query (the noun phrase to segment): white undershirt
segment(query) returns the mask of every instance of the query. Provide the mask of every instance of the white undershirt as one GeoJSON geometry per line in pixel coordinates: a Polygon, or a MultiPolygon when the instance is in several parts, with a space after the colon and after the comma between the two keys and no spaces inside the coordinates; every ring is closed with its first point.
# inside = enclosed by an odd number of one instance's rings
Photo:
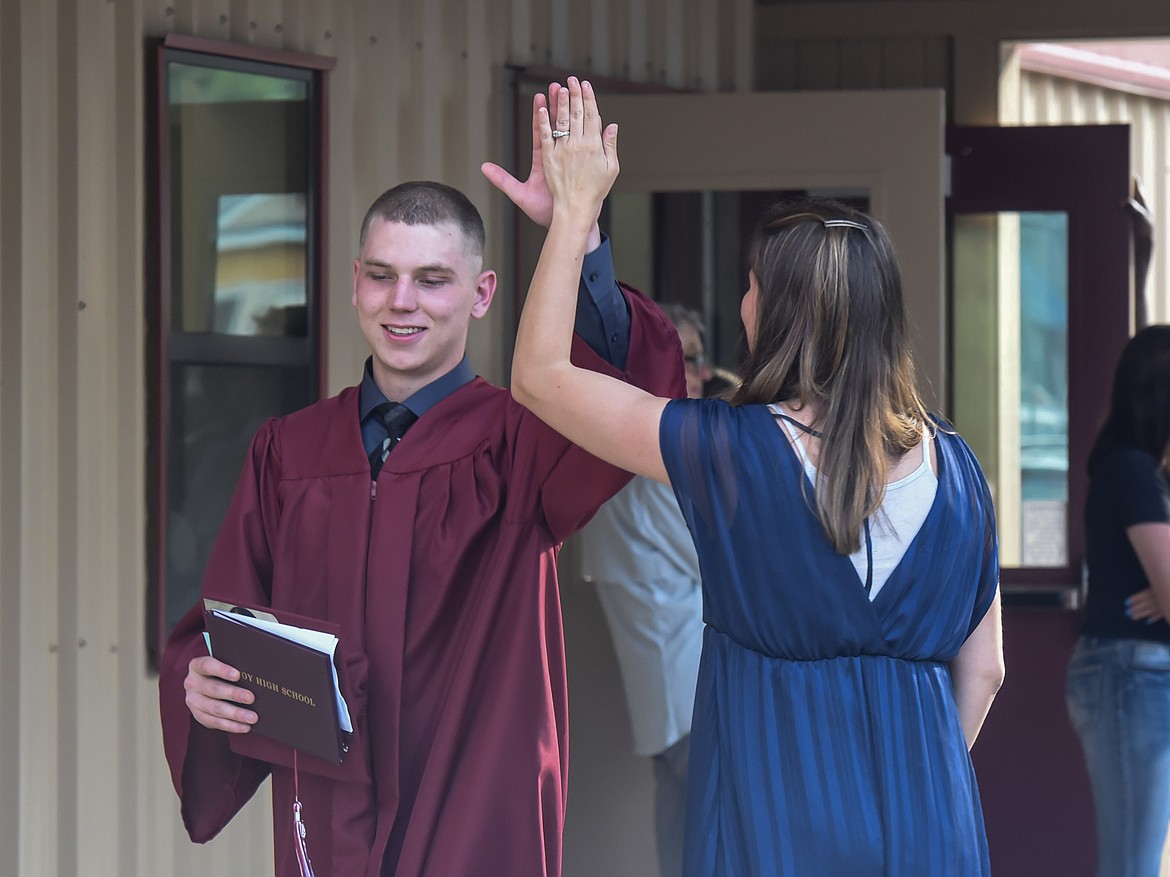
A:
{"type": "MultiPolygon", "coordinates": [[[[929,447],[924,433],[924,439],[918,447],[922,449],[922,462],[913,472],[887,485],[883,502],[877,513],[870,520],[870,534],[873,558],[871,600],[876,596],[902,558],[908,546],[922,526],[934,501],[938,482],[930,460],[929,447]]],[[[800,429],[777,415],[777,421],[788,433],[802,461],[806,475],[815,489],[817,470],[811,462],[803,443],[800,429]]],[[[867,575],[868,560],[864,531],[860,534],[861,548],[850,557],[863,586],[867,575]]],[[[770,405],[772,413],[793,416],[778,405],[770,405]]]]}

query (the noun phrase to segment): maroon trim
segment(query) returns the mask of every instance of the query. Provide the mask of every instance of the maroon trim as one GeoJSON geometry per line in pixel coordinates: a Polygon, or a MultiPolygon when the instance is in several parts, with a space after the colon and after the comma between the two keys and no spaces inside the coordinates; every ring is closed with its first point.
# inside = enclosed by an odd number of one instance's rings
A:
{"type": "Polygon", "coordinates": [[[166,436],[170,402],[167,362],[167,339],[171,322],[170,190],[167,171],[170,162],[167,113],[166,42],[158,42],[154,54],[155,119],[152,128],[156,140],[153,151],[155,204],[157,212],[154,225],[157,237],[153,242],[153,256],[156,267],[156,303],[154,385],[155,397],[152,458],[155,485],[153,522],[154,538],[154,598],[155,620],[153,665],[158,666],[166,639],[166,558],[168,485],[166,436]]]}
{"type": "Polygon", "coordinates": [[[237,43],[225,42],[178,33],[167,33],[162,40],[163,47],[272,64],[324,71],[332,70],[336,65],[336,58],[308,53],[237,43]]]}
{"type": "Polygon", "coordinates": [[[316,75],[318,90],[318,104],[320,115],[315,131],[318,141],[316,171],[319,196],[315,208],[317,256],[317,271],[313,282],[316,288],[311,307],[311,325],[316,327],[312,342],[312,350],[317,366],[315,395],[318,399],[324,397],[328,383],[326,362],[328,325],[328,310],[326,306],[329,271],[328,257],[329,153],[329,114],[327,69],[321,68],[316,75]]]}
{"type": "Polygon", "coordinates": [[[1085,543],[1083,511],[1088,488],[1086,461],[1110,400],[1113,369],[1130,334],[1131,294],[1131,226],[1127,206],[1130,190],[1129,125],[996,128],[952,127],[947,131],[947,151],[952,159],[952,194],[948,201],[948,214],[1011,211],[1064,211],[1068,217],[1068,380],[1069,398],[1068,565],[1057,568],[1002,568],[1001,577],[1005,592],[1060,586],[1080,589],[1085,543]]]}

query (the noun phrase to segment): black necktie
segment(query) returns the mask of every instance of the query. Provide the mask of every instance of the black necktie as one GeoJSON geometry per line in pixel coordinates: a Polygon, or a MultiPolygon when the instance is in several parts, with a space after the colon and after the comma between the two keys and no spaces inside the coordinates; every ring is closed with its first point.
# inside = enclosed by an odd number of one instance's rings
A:
{"type": "Polygon", "coordinates": [[[390,452],[417,418],[411,410],[400,403],[384,402],[377,406],[370,415],[385,428],[386,436],[369,454],[372,477],[376,479],[383,464],[390,452]]]}

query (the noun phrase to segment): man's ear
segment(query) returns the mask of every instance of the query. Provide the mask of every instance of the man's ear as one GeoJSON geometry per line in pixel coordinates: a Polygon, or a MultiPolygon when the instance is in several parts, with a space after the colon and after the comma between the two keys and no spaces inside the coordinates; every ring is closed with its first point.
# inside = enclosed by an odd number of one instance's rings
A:
{"type": "Polygon", "coordinates": [[[472,307],[471,316],[476,319],[482,318],[486,313],[495,294],[497,282],[496,272],[488,270],[481,273],[478,279],[475,294],[475,300],[472,307]]]}
{"type": "Polygon", "coordinates": [[[355,258],[353,262],[352,293],[351,298],[351,302],[356,308],[357,304],[357,290],[358,280],[361,264],[360,258],[355,258]]]}

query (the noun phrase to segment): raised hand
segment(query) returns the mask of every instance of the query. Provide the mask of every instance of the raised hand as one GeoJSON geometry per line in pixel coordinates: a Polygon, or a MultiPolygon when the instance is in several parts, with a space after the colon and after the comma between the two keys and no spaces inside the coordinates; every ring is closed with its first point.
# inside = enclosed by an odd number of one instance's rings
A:
{"type": "Polygon", "coordinates": [[[619,171],[616,125],[603,126],[593,88],[589,82],[570,77],[566,88],[560,90],[556,96],[556,118],[554,123],[547,108],[536,108],[545,183],[552,196],[554,210],[570,210],[576,215],[586,213],[591,221],[595,221],[619,171]]]}
{"type": "Polygon", "coordinates": [[[560,84],[554,82],[548,86],[548,95],[537,93],[533,100],[532,129],[532,164],[527,178],[523,183],[502,167],[491,162],[484,162],[481,166],[482,173],[494,186],[502,192],[535,223],[546,228],[551,222],[553,210],[552,196],[546,185],[542,154],[543,143],[540,135],[539,118],[541,111],[546,114],[549,106],[556,108],[559,94],[564,90],[560,84]]]}

